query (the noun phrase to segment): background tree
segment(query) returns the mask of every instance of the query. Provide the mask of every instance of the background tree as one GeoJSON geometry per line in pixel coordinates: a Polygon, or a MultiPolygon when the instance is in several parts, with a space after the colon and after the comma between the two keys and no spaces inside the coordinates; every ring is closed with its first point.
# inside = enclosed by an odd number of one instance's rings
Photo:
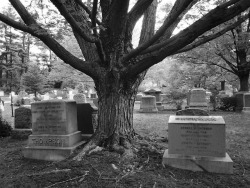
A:
{"type": "MultiPolygon", "coordinates": [[[[206,64],[211,66],[215,66],[221,70],[221,74],[224,74],[224,77],[231,79],[235,80],[235,76],[239,79],[238,88],[239,91],[249,91],[249,84],[250,62],[249,54],[250,42],[250,16],[247,20],[235,28],[226,33],[220,37],[193,50],[182,54],[178,55],[179,59],[189,62],[197,64],[206,64]],[[236,75],[231,77],[230,74],[236,75]]],[[[242,19],[242,14],[235,19],[242,19]]]]}
{"type": "MultiPolygon", "coordinates": [[[[173,36],[173,32],[183,17],[199,0],[177,0],[168,15],[159,29],[155,32],[157,4],[157,0],[138,0],[133,7],[129,10],[129,0],[94,0],[92,3],[92,11],[80,0],[50,0],[69,24],[82,52],[84,59],[80,59],[68,51],[58,42],[51,36],[49,28],[44,27],[39,23],[39,19],[34,18],[19,0],[9,0],[22,19],[24,24],[10,18],[4,14],[0,14],[0,20],[7,24],[30,34],[38,38],[42,41],[61,59],[68,64],[91,77],[94,80],[97,93],[99,97],[98,106],[98,126],[95,133],[79,155],[78,158],[88,150],[98,145],[104,146],[112,150],[122,153],[126,156],[132,154],[131,142],[135,134],[133,127],[133,110],[135,97],[139,86],[145,75],[148,68],[160,62],[168,56],[194,48],[210,40],[216,36],[215,34],[211,35],[205,32],[233,18],[250,7],[250,0],[231,0],[221,4],[181,31],[177,34],[173,36]],[[144,14],[138,48],[133,48],[132,41],[132,34],[134,27],[137,22],[144,14]],[[98,10],[102,10],[100,14],[96,14],[98,10]],[[100,19],[95,15],[101,15],[100,19]]],[[[244,21],[239,19],[228,27],[218,31],[217,35],[222,33],[244,21]]]]}
{"type": "Polygon", "coordinates": [[[41,71],[38,66],[30,66],[29,69],[26,73],[22,75],[21,84],[22,88],[26,90],[26,91],[30,93],[34,93],[35,95],[35,97],[37,97],[37,93],[42,91],[44,89],[46,81],[46,79],[41,72],[41,71]]]}

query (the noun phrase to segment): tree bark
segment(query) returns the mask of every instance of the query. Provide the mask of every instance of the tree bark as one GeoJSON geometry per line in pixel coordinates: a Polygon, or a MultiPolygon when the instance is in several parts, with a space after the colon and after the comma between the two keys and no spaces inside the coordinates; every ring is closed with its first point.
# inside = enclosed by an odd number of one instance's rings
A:
{"type": "Polygon", "coordinates": [[[245,70],[247,71],[244,71],[244,75],[242,72],[239,76],[240,84],[240,90],[238,91],[249,91],[249,75],[250,71],[249,70],[245,70]]]}

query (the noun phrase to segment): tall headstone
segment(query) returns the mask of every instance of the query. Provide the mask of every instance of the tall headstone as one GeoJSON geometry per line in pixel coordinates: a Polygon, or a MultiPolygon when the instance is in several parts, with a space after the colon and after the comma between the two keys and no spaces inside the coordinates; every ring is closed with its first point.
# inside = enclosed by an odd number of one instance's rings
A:
{"type": "Polygon", "coordinates": [[[191,90],[190,90],[188,95],[187,106],[190,108],[199,108],[206,109],[208,108],[208,104],[206,98],[206,91],[202,88],[195,88],[191,90]]]}
{"type": "Polygon", "coordinates": [[[32,134],[32,130],[31,111],[30,104],[29,107],[26,107],[22,106],[16,109],[15,110],[14,128],[12,131],[11,137],[14,139],[27,139],[30,134],[32,134]]]}
{"type": "Polygon", "coordinates": [[[31,104],[32,116],[32,135],[29,136],[28,143],[28,147],[24,148],[23,153],[24,157],[34,159],[54,161],[62,160],[69,156],[76,147],[82,144],[81,139],[81,132],[77,128],[77,109],[75,101],[52,100],[45,101],[35,102],[31,104]]]}
{"type": "Polygon", "coordinates": [[[15,114],[14,127],[17,129],[30,129],[32,128],[31,115],[31,109],[26,107],[20,107],[16,109],[15,110],[15,114]]]}
{"type": "Polygon", "coordinates": [[[139,112],[146,113],[154,113],[158,112],[158,110],[156,106],[156,98],[155,96],[145,95],[147,96],[143,96],[141,100],[139,112]]]}
{"type": "Polygon", "coordinates": [[[165,151],[163,158],[163,164],[178,168],[190,170],[195,171],[205,171],[217,173],[233,174],[233,162],[229,156],[226,152],[225,134],[225,124],[224,119],[220,116],[170,116],[168,124],[168,137],[169,143],[168,150],[165,151]]]}

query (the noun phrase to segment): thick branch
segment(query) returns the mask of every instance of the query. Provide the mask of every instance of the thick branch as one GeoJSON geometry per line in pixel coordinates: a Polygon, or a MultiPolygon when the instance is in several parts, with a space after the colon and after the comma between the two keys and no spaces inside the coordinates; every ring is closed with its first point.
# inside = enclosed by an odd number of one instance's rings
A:
{"type": "Polygon", "coordinates": [[[154,34],[156,18],[157,2],[157,0],[153,0],[152,4],[150,5],[144,14],[144,16],[142,26],[140,38],[139,45],[145,42],[151,38],[154,34]]]}
{"type": "MultiPolygon", "coordinates": [[[[90,19],[92,18],[92,13],[86,5],[80,0],[75,0],[75,1],[79,6],[83,8],[83,10],[85,10],[87,14],[88,14],[90,19]]],[[[95,20],[98,25],[101,25],[101,23],[96,17],[96,20],[95,20]]]]}
{"type": "MultiPolygon", "coordinates": [[[[229,7],[224,6],[229,4],[229,2],[228,2],[217,7],[211,11],[206,15],[197,21],[192,24],[192,25],[180,32],[180,33],[169,39],[153,46],[147,49],[144,53],[149,53],[154,51],[158,51],[159,49],[164,48],[158,53],[164,54],[166,50],[167,51],[172,55],[176,50],[178,50],[194,41],[197,37],[201,35],[207,31],[215,27],[220,24],[225,22],[231,19],[247,9],[250,5],[250,1],[246,0],[241,0],[234,4],[229,7]],[[177,47],[170,50],[169,51],[169,46],[172,46],[177,47]],[[177,41],[179,45],[175,45],[172,43],[176,43],[177,41]]],[[[234,1],[236,0],[231,0],[234,1]]]]}
{"type": "Polygon", "coordinates": [[[137,22],[141,17],[153,1],[154,0],[138,0],[136,4],[133,7],[128,14],[128,19],[127,23],[126,34],[125,33],[126,38],[125,40],[128,44],[131,41],[132,37],[132,33],[135,26],[137,22]]]}
{"type": "MultiPolygon", "coordinates": [[[[144,57],[140,59],[137,63],[133,64],[126,69],[126,75],[132,77],[139,74],[153,65],[161,61],[168,56],[173,54],[177,51],[194,41],[198,37],[207,31],[222,23],[223,23],[231,19],[247,9],[250,5],[250,0],[239,0],[233,5],[227,7],[223,4],[217,7],[211,11],[206,15],[178,34],[163,42],[159,44],[154,45],[146,50],[151,53],[144,57]]],[[[229,1],[232,3],[233,0],[229,1]]],[[[226,3],[227,4],[230,2],[226,3]]]]}
{"type": "Polygon", "coordinates": [[[96,24],[96,20],[97,10],[98,0],[94,0],[93,4],[92,15],[91,14],[92,27],[94,31],[94,34],[97,35],[96,24]]]}
{"type": "Polygon", "coordinates": [[[98,42],[99,39],[91,34],[91,30],[85,17],[81,15],[78,15],[73,6],[73,4],[67,6],[61,3],[61,1],[55,0],[51,0],[51,1],[57,8],[60,12],[65,18],[71,26],[76,32],[88,42],[89,42],[93,43],[98,42]],[[70,10],[74,10],[72,12],[76,13],[74,14],[70,13],[70,10]]]}
{"type": "Polygon", "coordinates": [[[228,31],[233,29],[243,22],[248,18],[248,15],[247,15],[243,17],[233,24],[228,26],[217,32],[207,36],[202,36],[202,38],[188,45],[174,53],[175,54],[176,54],[188,51],[199,46],[208,42],[224,34],[228,31]]]}
{"type": "Polygon", "coordinates": [[[8,25],[9,25],[19,30],[21,30],[25,32],[29,32],[31,31],[30,28],[22,23],[16,21],[11,19],[3,14],[0,13],[0,20],[8,25]]]}
{"type": "Polygon", "coordinates": [[[123,57],[121,61],[124,62],[128,61],[132,58],[138,55],[144,50],[154,43],[161,37],[162,37],[167,28],[169,27],[177,21],[179,16],[183,14],[182,13],[191,8],[191,6],[197,1],[195,0],[187,0],[183,1],[181,0],[177,0],[169,15],[164,22],[164,23],[151,39],[139,46],[135,49],[130,52],[130,53],[123,57]]]}
{"type": "Polygon", "coordinates": [[[33,17],[30,14],[25,8],[22,3],[18,0],[9,0],[12,5],[21,17],[25,24],[29,26],[33,24],[35,25],[37,24],[33,17]]]}

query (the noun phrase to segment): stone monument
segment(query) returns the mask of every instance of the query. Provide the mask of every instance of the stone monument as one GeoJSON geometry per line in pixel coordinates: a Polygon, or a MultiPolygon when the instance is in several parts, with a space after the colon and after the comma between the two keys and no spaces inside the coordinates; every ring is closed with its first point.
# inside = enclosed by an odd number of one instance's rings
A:
{"type": "Polygon", "coordinates": [[[249,112],[250,112],[250,92],[239,92],[235,94],[237,106],[236,104],[236,111],[249,112]]]}
{"type": "Polygon", "coordinates": [[[12,132],[11,137],[15,139],[27,139],[30,134],[32,134],[32,130],[31,113],[31,109],[30,107],[26,107],[22,106],[16,109],[15,110],[14,127],[14,128],[12,132]]]}
{"type": "Polygon", "coordinates": [[[188,94],[187,105],[188,108],[199,108],[208,110],[208,106],[206,98],[206,93],[205,89],[201,88],[195,88],[191,90],[190,90],[188,94]]]}
{"type": "Polygon", "coordinates": [[[154,113],[158,112],[158,110],[156,106],[156,98],[155,96],[145,95],[147,96],[143,96],[141,100],[139,112],[146,113],[154,113]]]}
{"type": "Polygon", "coordinates": [[[32,118],[32,135],[29,136],[28,142],[28,146],[23,149],[23,154],[25,158],[37,159],[42,160],[57,161],[62,160],[69,156],[76,147],[82,144],[81,139],[81,132],[77,130],[77,110],[75,101],[53,100],[49,100],[45,101],[35,102],[31,104],[32,118]]]}
{"type": "Polygon", "coordinates": [[[169,143],[168,150],[165,151],[163,158],[163,164],[178,168],[195,171],[204,171],[218,173],[233,174],[233,162],[229,156],[226,152],[225,135],[225,124],[224,119],[220,116],[175,116],[171,115],[169,119],[168,126],[168,137],[169,143]]]}

